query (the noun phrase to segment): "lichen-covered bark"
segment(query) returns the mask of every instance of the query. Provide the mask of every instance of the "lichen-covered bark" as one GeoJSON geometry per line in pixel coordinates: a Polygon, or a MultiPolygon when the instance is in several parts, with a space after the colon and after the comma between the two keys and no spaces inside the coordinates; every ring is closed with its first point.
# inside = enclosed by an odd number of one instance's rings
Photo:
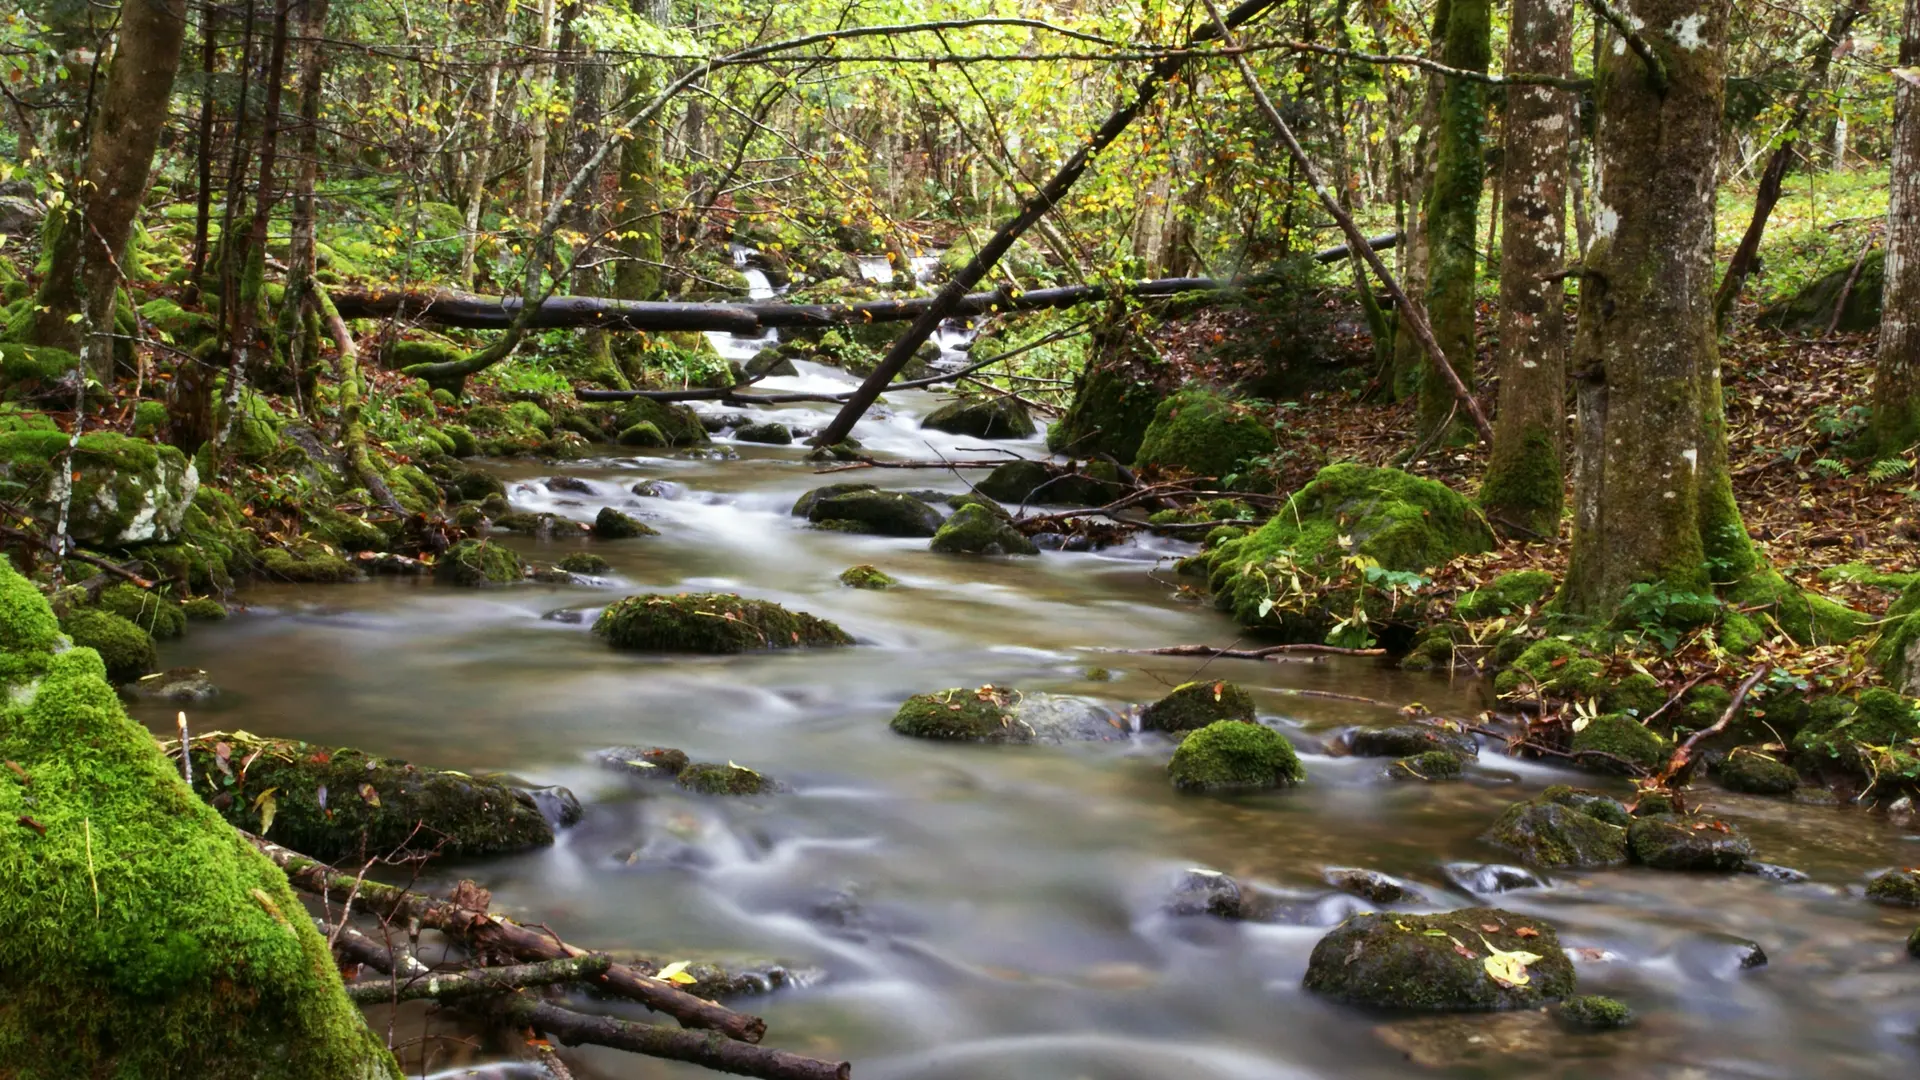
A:
{"type": "MultiPolygon", "coordinates": [[[[1485,85],[1464,79],[1449,79],[1440,97],[1435,170],[1427,198],[1428,281],[1425,302],[1432,330],[1451,366],[1470,389],[1473,385],[1475,360],[1474,291],[1477,263],[1477,213],[1484,182],[1483,138],[1486,104],[1485,85]]],[[[1458,70],[1487,71],[1490,51],[1490,0],[1450,0],[1442,62],[1458,70]]],[[[1420,371],[1417,431],[1421,439],[1462,418],[1456,416],[1457,398],[1447,381],[1426,358],[1420,371]]]]}
{"type": "Polygon", "coordinates": [[[1920,78],[1920,59],[1920,0],[1905,0],[1904,25],[1898,66],[1911,74],[1895,78],[1895,128],[1890,170],[1890,193],[1879,349],[1872,390],[1872,431],[1881,453],[1900,453],[1920,438],[1920,86],[1909,80],[1920,78]]]}
{"type": "Polygon", "coordinates": [[[1630,11],[1666,66],[1670,85],[1660,94],[1641,61],[1616,38],[1603,46],[1595,83],[1599,114],[1596,150],[1600,176],[1594,241],[1587,255],[1571,361],[1578,395],[1573,552],[1560,600],[1573,613],[1605,617],[1634,583],[1657,582],[1677,590],[1703,593],[1752,569],[1753,555],[1729,487],[1712,303],[1713,207],[1725,68],[1728,0],[1639,0],[1630,11]]]}
{"type": "MultiPolygon", "coordinates": [[[[1429,244],[1426,190],[1432,182],[1435,146],[1433,133],[1438,124],[1440,99],[1445,81],[1437,75],[1429,75],[1418,119],[1420,134],[1412,151],[1410,193],[1412,201],[1401,247],[1400,277],[1408,296],[1426,295],[1429,267],[1429,244]]],[[[1393,363],[1392,396],[1401,401],[1416,394],[1426,354],[1418,337],[1409,329],[1402,314],[1396,313],[1393,363]]],[[[1450,0],[1437,0],[1433,15],[1430,53],[1440,59],[1451,6],[1450,0]]]]}
{"type": "Polygon", "coordinates": [[[186,0],[144,0],[123,5],[116,55],[100,95],[81,183],[71,189],[73,200],[53,238],[48,270],[35,301],[29,341],[84,353],[94,378],[111,378],[113,313],[120,268],[163,124],[185,36],[186,0]]]}
{"type": "MultiPolygon", "coordinates": [[[[1495,528],[1541,537],[1556,535],[1563,502],[1562,450],[1566,336],[1563,283],[1554,275],[1564,259],[1568,113],[1563,95],[1547,86],[1510,87],[1505,122],[1502,213],[1505,237],[1501,248],[1499,346],[1500,397],[1492,448],[1480,500],[1495,528]]],[[[1561,75],[1570,70],[1572,0],[1513,0],[1506,70],[1561,75]]]]}

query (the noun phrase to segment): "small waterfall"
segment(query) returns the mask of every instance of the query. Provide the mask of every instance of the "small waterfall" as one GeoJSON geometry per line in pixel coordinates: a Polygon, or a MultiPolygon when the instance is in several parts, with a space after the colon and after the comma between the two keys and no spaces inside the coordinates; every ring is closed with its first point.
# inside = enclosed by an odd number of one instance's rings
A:
{"type": "Polygon", "coordinates": [[[855,255],[862,278],[873,283],[888,284],[893,280],[893,270],[889,258],[885,255],[855,255]]]}

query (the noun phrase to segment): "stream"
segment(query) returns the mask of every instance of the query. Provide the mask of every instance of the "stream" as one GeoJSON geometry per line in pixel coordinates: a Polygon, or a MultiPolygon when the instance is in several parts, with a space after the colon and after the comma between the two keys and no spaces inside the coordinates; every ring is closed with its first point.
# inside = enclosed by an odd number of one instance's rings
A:
{"type": "MultiPolygon", "coordinates": [[[[933,555],[926,543],[813,530],[787,512],[801,492],[831,481],[964,491],[950,471],[872,469],[817,476],[800,446],[774,447],[716,439],[736,460],[615,456],[564,465],[595,493],[547,491],[551,465],[496,461],[515,507],[588,520],[609,504],[650,522],[662,535],[615,542],[505,540],[545,561],[589,545],[617,568],[606,585],[537,585],[473,592],[391,577],[356,586],[256,586],[241,597],[249,610],[163,646],[163,666],[203,666],[225,692],[193,715],[197,731],[238,728],[572,788],[587,808],[550,850],[428,869],[423,888],[472,877],[493,891],[496,909],[553,926],[576,944],[688,958],[777,958],[797,985],[734,1005],[767,1018],[767,1045],[852,1062],[862,1080],[1277,1080],[1292,1077],[1887,1077],[1920,1073],[1920,968],[1902,950],[1916,917],[1860,898],[1869,871],[1920,862],[1916,825],[1865,813],[1708,791],[1710,804],[1749,833],[1761,858],[1808,872],[1808,883],[1625,870],[1550,875],[1546,886],[1475,898],[1463,866],[1506,861],[1476,839],[1509,803],[1560,781],[1624,792],[1624,784],[1486,753],[1463,783],[1393,784],[1379,760],[1328,756],[1324,747],[1342,727],[1397,722],[1394,708],[1297,693],[1324,690],[1469,717],[1483,707],[1474,688],[1346,657],[1307,663],[1210,662],[1205,675],[1240,683],[1302,752],[1310,780],[1295,790],[1227,798],[1177,795],[1165,780],[1166,743],[1116,729],[1110,742],[1055,747],[921,743],[888,730],[893,710],[912,693],[983,684],[1088,697],[1117,709],[1154,700],[1204,666],[1200,659],[1115,651],[1237,637],[1229,617],[1179,598],[1163,560],[1193,548],[1150,536],[1101,551],[994,560],[933,555]],[[1543,1014],[1394,1018],[1327,1003],[1300,989],[1309,950],[1326,929],[1367,904],[1325,886],[1327,868],[1375,869],[1417,884],[1437,911],[1485,901],[1550,921],[1577,956],[1582,992],[1616,995],[1642,1016],[1636,1029],[1602,1035],[1565,1035],[1543,1014]],[[708,658],[617,653],[587,633],[595,610],[629,592],[736,591],[835,620],[860,640],[857,648],[708,658]],[[655,744],[763,770],[793,791],[752,799],[701,799],[642,785],[591,764],[594,749],[655,744]],[[1209,867],[1300,895],[1296,924],[1252,925],[1164,914],[1168,892],[1186,867],[1209,867]],[[839,571],[870,562],[903,583],[884,593],[843,588],[839,571]],[[671,499],[630,495],[639,480],[670,481],[671,499]],[[1750,940],[1771,962],[1743,969],[1750,940]]],[[[880,458],[1044,456],[1041,440],[985,444],[917,427],[940,395],[894,392],[854,432],[880,458]]],[[[569,1053],[581,1078],[692,1078],[706,1071],[587,1047],[569,1053]]],[[[800,376],[763,380],[759,390],[845,392],[855,381],[840,371],[800,362],[800,376]]],[[[754,413],[798,427],[823,427],[835,407],[799,404],[754,413]]],[[[171,730],[172,707],[134,706],[155,731],[171,730]]],[[[508,1065],[442,1075],[524,1076],[508,1065]]],[[[402,1040],[421,1035],[422,1011],[397,1027],[402,1040]]]]}

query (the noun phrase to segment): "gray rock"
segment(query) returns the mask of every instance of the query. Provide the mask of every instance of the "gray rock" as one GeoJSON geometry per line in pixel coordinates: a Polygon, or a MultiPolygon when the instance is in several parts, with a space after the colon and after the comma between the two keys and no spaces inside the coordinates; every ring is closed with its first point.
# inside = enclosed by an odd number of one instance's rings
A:
{"type": "Polygon", "coordinates": [[[556,785],[522,791],[554,829],[576,825],[584,815],[580,800],[566,787],[556,785]]]}
{"type": "Polygon", "coordinates": [[[1400,880],[1380,872],[1361,868],[1329,868],[1323,875],[1324,880],[1337,889],[1360,897],[1374,904],[1419,903],[1427,899],[1420,890],[1400,880]]]}
{"type": "Polygon", "coordinates": [[[792,432],[785,425],[773,422],[745,424],[735,430],[734,437],[739,441],[773,445],[787,445],[793,442],[792,432]]]}
{"type": "Polygon", "coordinates": [[[1416,725],[1410,724],[1376,729],[1359,728],[1348,732],[1343,739],[1353,756],[1404,758],[1432,751],[1445,751],[1469,758],[1477,757],[1479,744],[1471,734],[1447,729],[1434,725],[1416,725]]]}
{"type": "Polygon", "coordinates": [[[1443,869],[1448,881],[1458,888],[1475,895],[1488,895],[1523,889],[1545,888],[1547,883],[1525,868],[1498,864],[1450,863],[1443,869]]]}
{"type": "Polygon", "coordinates": [[[202,703],[217,697],[220,692],[204,670],[184,667],[147,675],[121,689],[135,697],[150,700],[183,703],[202,703]]]}

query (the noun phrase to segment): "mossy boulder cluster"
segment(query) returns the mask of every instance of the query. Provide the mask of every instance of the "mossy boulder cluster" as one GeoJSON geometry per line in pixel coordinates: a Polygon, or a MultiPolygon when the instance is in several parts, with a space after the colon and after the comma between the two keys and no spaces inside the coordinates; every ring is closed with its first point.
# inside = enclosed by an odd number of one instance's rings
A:
{"type": "Polygon", "coordinates": [[[930,549],[935,552],[949,554],[994,555],[1039,555],[1039,550],[1033,542],[1018,530],[1004,510],[977,501],[962,506],[941,524],[931,540],[930,549]]]}
{"type": "Polygon", "coordinates": [[[1515,804],[1502,815],[1484,839],[1493,845],[1518,854],[1528,865],[1560,869],[1589,869],[1615,866],[1631,861],[1654,870],[1728,872],[1744,870],[1753,862],[1751,844],[1732,826],[1708,815],[1674,815],[1665,799],[1643,798],[1634,814],[1615,799],[1556,785],[1533,799],[1515,804]]]}
{"type": "Polygon", "coordinates": [[[0,869],[7,883],[0,912],[0,1062],[19,1077],[186,1076],[223,1080],[269,1076],[286,1080],[399,1080],[399,1067],[346,998],[329,952],[279,869],[253,850],[183,783],[147,731],[127,718],[94,650],[64,647],[53,613],[33,585],[0,563],[0,756],[15,767],[0,785],[0,810],[11,827],[0,832],[0,869]]]}
{"type": "Polygon", "coordinates": [[[1140,719],[1140,728],[1145,731],[1174,732],[1194,731],[1222,720],[1254,721],[1256,712],[1253,700],[1245,690],[1233,684],[1219,681],[1184,683],[1143,710],[1140,719]]]}
{"type": "Polygon", "coordinates": [[[1217,606],[1234,613],[1243,625],[1274,632],[1290,641],[1318,641],[1359,607],[1374,625],[1423,623],[1418,601],[1352,570],[1355,555],[1379,572],[1420,573],[1461,555],[1489,550],[1494,538],[1483,516],[1467,499],[1441,484],[1391,469],[1345,464],[1325,467],[1254,533],[1216,545],[1208,554],[1209,583],[1217,606]],[[1302,592],[1290,591],[1294,580],[1302,581],[1302,592]]]}
{"type": "Polygon", "coordinates": [[[1166,769],[1175,789],[1190,792],[1223,792],[1264,789],[1300,783],[1306,774],[1290,742],[1281,733],[1254,721],[1222,720],[1186,734],[1177,747],[1166,769]]]}
{"type": "Polygon", "coordinates": [[[1100,706],[1080,698],[1044,693],[1027,693],[990,684],[976,688],[953,688],[914,696],[903,702],[889,724],[892,730],[902,735],[926,740],[1023,744],[1096,741],[1125,736],[1124,722],[1100,706]]]}
{"type": "Polygon", "coordinates": [[[735,594],[698,593],[690,594],[647,594],[630,596],[606,608],[594,623],[593,632],[619,649],[646,651],[734,654],[758,650],[852,645],[854,639],[834,623],[800,612],[791,612],[773,602],[743,598],[735,594]]]}
{"type": "Polygon", "coordinates": [[[1350,918],[1321,939],[1312,951],[1304,984],[1309,991],[1349,1004],[1383,1008],[1428,1011],[1496,1011],[1537,1008],[1573,994],[1576,974],[1551,925],[1536,918],[1496,908],[1471,908],[1434,915],[1364,913],[1350,918]]]}
{"type": "Polygon", "coordinates": [[[404,847],[451,856],[487,856],[552,844],[554,834],[529,795],[499,782],[343,749],[234,732],[196,736],[191,743],[195,791],[234,825],[321,860],[348,860],[382,854],[404,847]]]}
{"type": "Polygon", "coordinates": [[[441,554],[434,564],[434,579],[439,583],[464,587],[498,586],[520,582],[526,575],[525,562],[511,548],[485,540],[467,540],[457,543],[441,554]]]}
{"type": "Polygon", "coordinates": [[[179,537],[200,483],[196,466],[176,448],[109,432],[84,433],[73,446],[71,462],[66,462],[70,436],[49,426],[40,429],[0,431],[0,481],[19,485],[29,505],[43,510],[51,521],[70,483],[69,536],[77,543],[96,547],[169,542],[179,537]]]}

